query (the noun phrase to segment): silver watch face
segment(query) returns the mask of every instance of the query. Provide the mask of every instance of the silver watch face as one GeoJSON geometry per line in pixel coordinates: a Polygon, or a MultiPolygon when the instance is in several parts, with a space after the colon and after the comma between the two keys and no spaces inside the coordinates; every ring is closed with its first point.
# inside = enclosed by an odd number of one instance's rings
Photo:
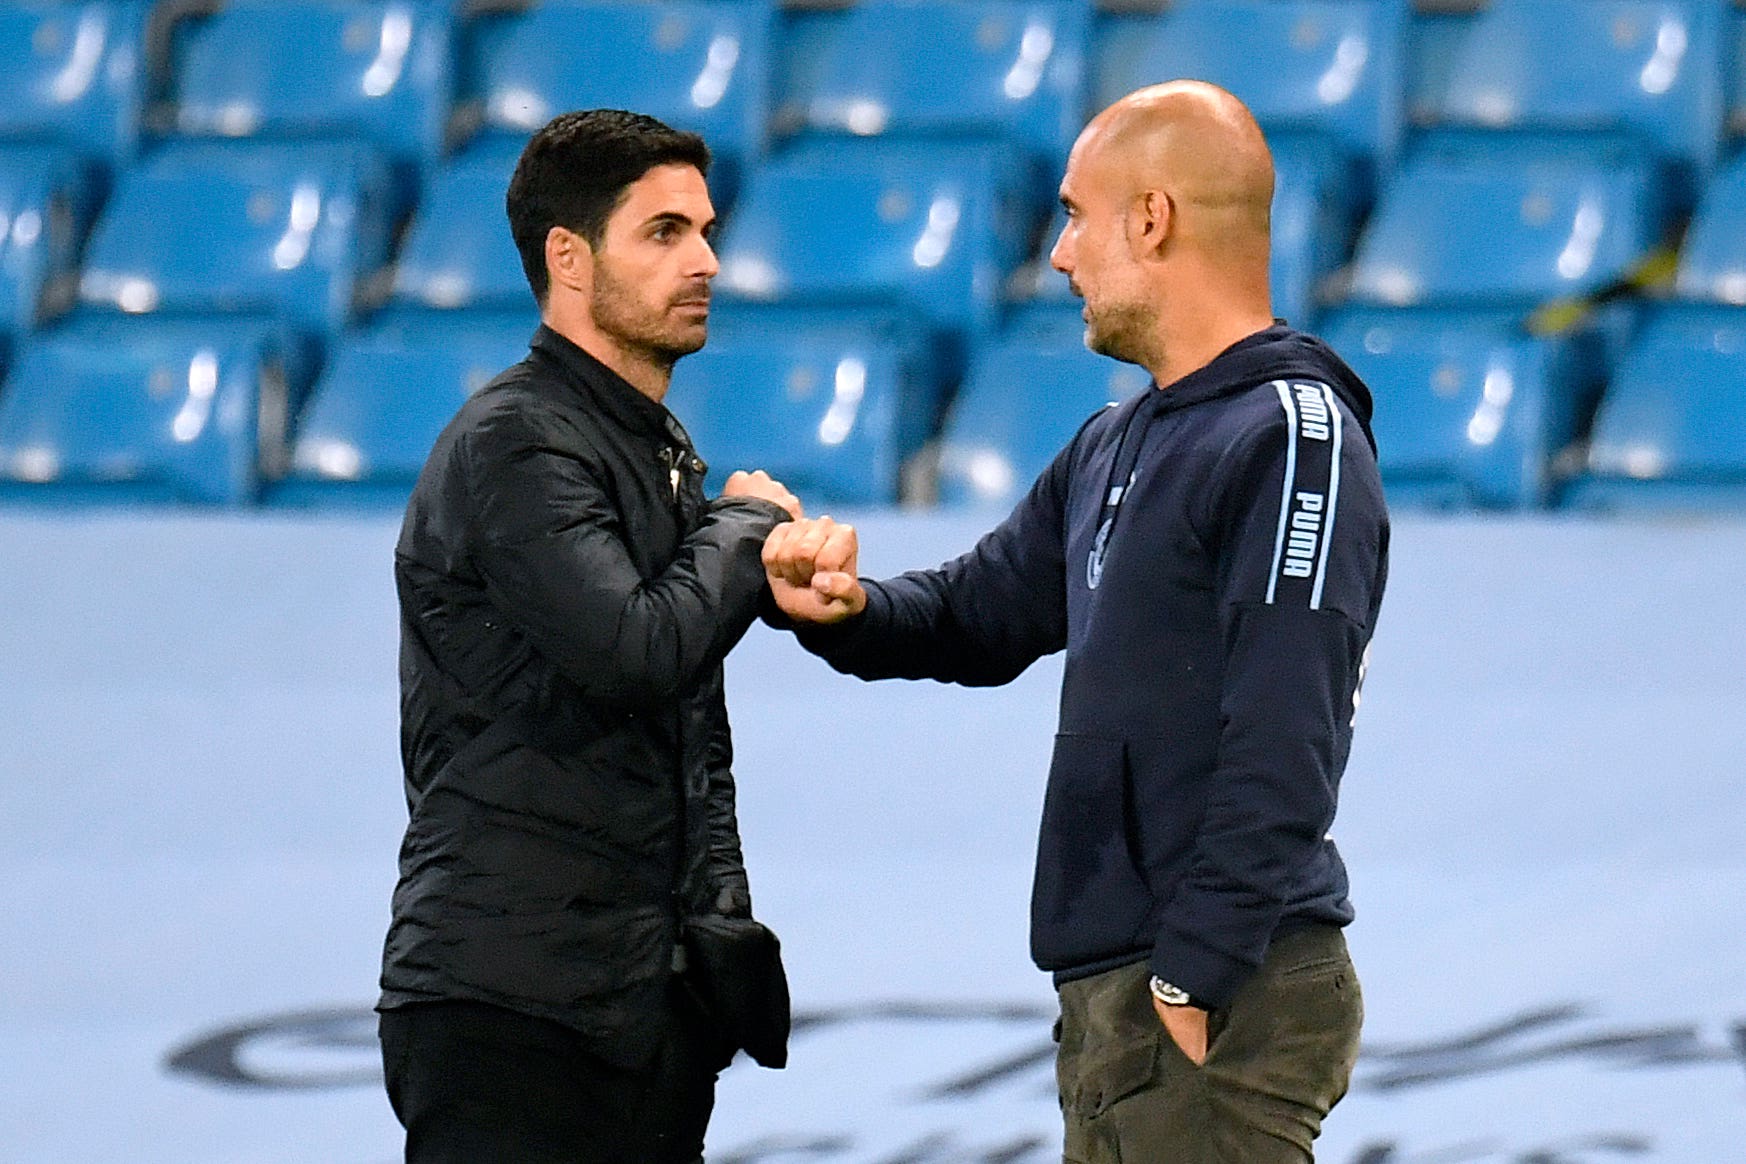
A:
{"type": "Polygon", "coordinates": [[[1150,989],[1153,996],[1167,1005],[1179,1006],[1186,1005],[1190,1002],[1190,997],[1187,991],[1165,982],[1161,979],[1155,976],[1150,980],[1150,989]]]}

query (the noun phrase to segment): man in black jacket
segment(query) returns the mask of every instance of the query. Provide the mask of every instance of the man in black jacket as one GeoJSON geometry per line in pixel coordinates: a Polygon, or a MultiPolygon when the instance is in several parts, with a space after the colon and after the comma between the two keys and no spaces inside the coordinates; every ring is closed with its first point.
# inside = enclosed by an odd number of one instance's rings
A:
{"type": "Polygon", "coordinates": [[[839,669],[867,678],[930,678],[973,685],[1006,683],[1041,655],[1066,650],[1059,728],[1043,811],[1032,910],[1032,955],[1056,979],[1062,1011],[1057,1071],[1069,1164],[1285,1164],[1309,1160],[1323,1117],[1345,1092],[1358,1047],[1362,1001],[1341,928],[1352,919],[1345,869],[1330,834],[1368,647],[1385,585],[1389,526],[1370,431],[1370,392],[1329,348],[1271,318],[1268,279],[1272,161],[1256,122],[1232,95],[1190,81],[1141,90],[1097,116],[1075,144],[1060,191],[1069,219],[1051,257],[1083,299],[1088,346],[1149,370],[1155,387],[1090,418],[1006,520],[959,560],[880,583],[856,579],[854,530],[824,520],[781,525],[764,550],[776,598],[807,646],[839,669]]]}
{"type": "Polygon", "coordinates": [[[593,110],[556,117],[525,148],[508,189],[507,217],[543,319],[527,355],[464,405],[436,443],[408,506],[395,560],[401,617],[402,749],[409,814],[382,973],[381,1032],[389,1097],[407,1132],[408,1161],[677,1163],[699,1160],[717,1074],[735,1050],[700,1004],[680,934],[699,919],[751,916],[737,826],[721,662],[757,614],[766,583],[758,552],[775,524],[801,514],[794,496],[762,473],[735,473],[714,502],[702,493],[704,465],[662,402],[675,360],[704,345],[714,258],[705,143],[642,115],[593,110]]]}

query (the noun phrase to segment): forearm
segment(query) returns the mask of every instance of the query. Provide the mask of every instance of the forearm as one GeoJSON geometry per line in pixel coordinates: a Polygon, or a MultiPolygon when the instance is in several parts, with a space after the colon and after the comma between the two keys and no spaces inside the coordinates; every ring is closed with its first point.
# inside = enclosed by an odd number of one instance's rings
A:
{"type": "Polygon", "coordinates": [[[674,560],[661,574],[647,580],[639,577],[609,528],[580,523],[550,537],[493,547],[490,592],[493,601],[530,641],[591,698],[634,706],[665,704],[690,690],[725,657],[756,616],[766,583],[759,555],[763,540],[778,518],[764,502],[717,502],[701,526],[686,539],[674,560]]]}

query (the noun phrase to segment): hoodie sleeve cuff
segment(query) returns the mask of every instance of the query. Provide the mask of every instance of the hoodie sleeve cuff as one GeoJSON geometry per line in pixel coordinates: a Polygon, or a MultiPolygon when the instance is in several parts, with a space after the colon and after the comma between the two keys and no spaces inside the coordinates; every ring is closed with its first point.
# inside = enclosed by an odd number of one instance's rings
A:
{"type": "Polygon", "coordinates": [[[859,644],[865,641],[879,624],[885,613],[886,601],[879,588],[863,577],[862,582],[867,594],[867,604],[861,613],[834,624],[824,625],[806,625],[790,623],[797,640],[804,649],[830,662],[840,655],[853,653],[859,644]]]}
{"type": "Polygon", "coordinates": [[[1209,1009],[1225,1009],[1233,1001],[1238,991],[1257,968],[1254,964],[1234,958],[1174,931],[1165,931],[1155,944],[1150,963],[1153,974],[1188,993],[1196,1003],[1209,1009]]]}

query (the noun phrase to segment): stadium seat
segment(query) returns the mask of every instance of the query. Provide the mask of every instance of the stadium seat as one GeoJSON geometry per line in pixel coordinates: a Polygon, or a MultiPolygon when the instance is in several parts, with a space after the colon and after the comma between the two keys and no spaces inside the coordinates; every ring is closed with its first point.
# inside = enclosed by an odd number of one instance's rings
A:
{"type": "Polygon", "coordinates": [[[460,156],[430,176],[407,233],[393,275],[392,303],[445,310],[460,308],[496,310],[527,309],[532,303],[529,288],[505,215],[505,195],[519,152],[507,146],[477,149],[460,156]]]}
{"type": "Polygon", "coordinates": [[[254,500],[262,472],[274,472],[292,402],[280,332],[269,324],[215,320],[92,320],[33,337],[23,348],[0,396],[0,498],[50,503],[166,501],[234,505],[254,500]]]}
{"type": "Polygon", "coordinates": [[[1424,93],[1414,115],[1431,126],[1493,133],[1556,133],[1575,141],[1626,140],[1673,167],[1675,197],[1689,206],[1695,175],[1713,165],[1721,138],[1723,108],[1724,6],[1707,0],[1493,0],[1468,19],[1465,28],[1450,46],[1441,91],[1424,93]]]}
{"type": "Polygon", "coordinates": [[[1429,150],[1405,162],[1387,186],[1359,241],[1352,272],[1351,295],[1361,302],[1395,305],[1534,306],[1549,298],[1588,293],[1619,277],[1660,241],[1663,213],[1648,166],[1625,155],[1602,159],[1576,152],[1518,151],[1503,146],[1478,157],[1458,151],[1429,150]]]}
{"type": "Polygon", "coordinates": [[[147,314],[255,313],[284,319],[317,339],[338,331],[351,315],[360,280],[386,264],[388,172],[373,155],[342,145],[195,142],[165,147],[123,175],[92,236],[80,285],[80,298],[86,310],[147,314]]]}
{"type": "Polygon", "coordinates": [[[1574,484],[1568,502],[1574,508],[1606,510],[1653,509],[1746,509],[1746,307],[1678,304],[1669,306],[1651,320],[1621,364],[1597,412],[1585,475],[1574,484]]]}
{"type": "Polygon", "coordinates": [[[138,145],[145,74],[143,58],[145,4],[130,0],[20,0],[0,6],[0,140],[47,142],[63,145],[109,165],[133,155],[138,145]]]}
{"type": "Polygon", "coordinates": [[[942,504],[1010,508],[1092,413],[1150,386],[1149,375],[1140,368],[1091,353],[1083,344],[1084,325],[1078,313],[1036,309],[1019,315],[1004,333],[976,354],[969,374],[947,413],[939,448],[938,495],[942,504]]]}
{"type": "Polygon", "coordinates": [[[769,53],[775,11],[769,0],[546,0],[519,11],[481,15],[474,22],[467,70],[476,81],[469,96],[480,103],[483,130],[520,142],[561,111],[598,107],[634,109],[704,136],[720,163],[715,185],[724,202],[729,201],[739,171],[763,149],[768,111],[769,53]]]}
{"type": "Polygon", "coordinates": [[[1567,458],[1598,395],[1602,367],[1596,336],[1534,338],[1522,331],[1514,314],[1351,308],[1331,318],[1323,331],[1327,340],[1370,385],[1376,404],[1373,424],[1385,488],[1391,503],[1434,508],[1518,508],[1544,505],[1554,497],[1567,458]]]}
{"type": "Polygon", "coordinates": [[[1676,288],[1681,297],[1693,300],[1710,300],[1746,306],[1746,153],[1711,180],[1689,226],[1682,246],[1676,288]]]}
{"type": "Polygon", "coordinates": [[[57,147],[29,146],[0,146],[0,367],[12,340],[69,307],[74,294],[81,211],[86,202],[82,166],[69,152],[57,147]]]}
{"type": "Polygon", "coordinates": [[[998,140],[1017,144],[1036,167],[1040,192],[1050,199],[1072,143],[1085,121],[1090,8],[1073,0],[873,0],[842,9],[791,13],[785,20],[775,123],[781,133],[998,140]]]}
{"type": "Polygon", "coordinates": [[[1360,185],[1369,184],[1376,167],[1388,168],[1401,138],[1406,5],[1390,0],[1179,0],[1158,14],[1113,16],[1100,23],[1096,48],[1096,103],[1100,108],[1142,86],[1179,78],[1195,78],[1221,85],[1247,103],[1274,144],[1304,134],[1328,141],[1357,166],[1360,185]]]}
{"type": "Polygon", "coordinates": [[[966,343],[993,330],[1002,282],[1023,257],[1030,225],[1008,150],[956,143],[924,144],[877,140],[789,150],[754,172],[718,247],[722,270],[716,286],[723,295],[751,301],[863,306],[913,312],[932,330],[945,379],[959,374],[966,343]]]}
{"type": "Polygon", "coordinates": [[[232,0],[213,13],[185,19],[175,27],[171,74],[177,132],[192,136],[292,138],[355,138],[373,143],[403,169],[414,171],[442,154],[453,86],[449,14],[434,6],[397,0],[327,0],[315,4],[290,0],[232,0]]]}
{"type": "Polygon", "coordinates": [[[927,352],[910,330],[852,311],[725,305],[713,313],[709,345],[678,363],[667,403],[710,466],[709,482],[716,489],[732,470],[763,468],[785,484],[815,511],[820,504],[890,504],[900,499],[900,474],[931,428],[935,404],[926,366],[927,352]]]}
{"type": "Polygon", "coordinates": [[[338,344],[299,418],[287,475],[269,490],[269,501],[290,505],[403,506],[439,433],[468,396],[525,355],[538,320],[531,301],[521,315],[468,312],[429,313],[388,318],[365,331],[349,334],[338,344]]]}

